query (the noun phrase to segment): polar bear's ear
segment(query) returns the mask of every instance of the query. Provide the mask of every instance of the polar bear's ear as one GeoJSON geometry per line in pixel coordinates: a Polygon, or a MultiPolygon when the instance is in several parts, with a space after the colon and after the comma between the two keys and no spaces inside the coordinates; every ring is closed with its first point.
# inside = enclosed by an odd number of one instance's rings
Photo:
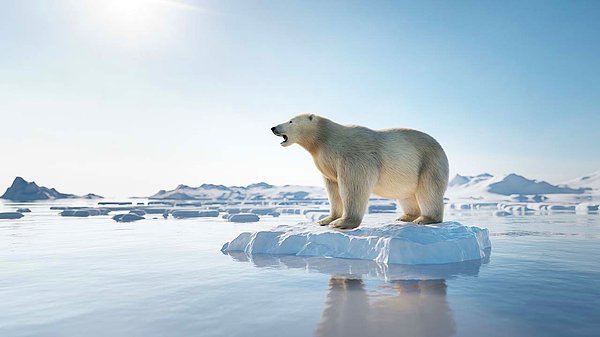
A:
{"type": "Polygon", "coordinates": [[[314,118],[314,114],[310,114],[308,117],[311,122],[314,118]]]}

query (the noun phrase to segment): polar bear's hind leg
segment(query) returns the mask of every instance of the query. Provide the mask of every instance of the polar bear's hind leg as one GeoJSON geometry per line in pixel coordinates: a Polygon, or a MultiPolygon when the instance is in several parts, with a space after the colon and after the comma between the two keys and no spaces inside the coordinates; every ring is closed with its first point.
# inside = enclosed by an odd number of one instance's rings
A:
{"type": "Polygon", "coordinates": [[[412,197],[397,200],[399,205],[402,209],[403,213],[397,220],[398,221],[409,222],[413,221],[420,216],[421,212],[417,201],[415,196],[410,196],[412,197]]]}
{"type": "Polygon", "coordinates": [[[421,215],[412,222],[419,224],[439,223],[443,221],[443,213],[444,209],[443,198],[448,181],[447,164],[440,168],[435,166],[435,162],[429,160],[424,163],[423,168],[420,173],[416,197],[419,207],[421,211],[421,215]]]}

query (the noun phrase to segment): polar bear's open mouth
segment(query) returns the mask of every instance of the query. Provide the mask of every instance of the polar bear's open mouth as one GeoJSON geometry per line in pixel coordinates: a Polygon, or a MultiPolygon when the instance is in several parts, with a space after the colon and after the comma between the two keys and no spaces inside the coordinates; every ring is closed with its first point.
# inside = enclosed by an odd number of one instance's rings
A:
{"type": "Polygon", "coordinates": [[[281,135],[277,135],[283,137],[284,140],[279,144],[285,144],[288,140],[288,136],[284,134],[279,134],[281,135]]]}

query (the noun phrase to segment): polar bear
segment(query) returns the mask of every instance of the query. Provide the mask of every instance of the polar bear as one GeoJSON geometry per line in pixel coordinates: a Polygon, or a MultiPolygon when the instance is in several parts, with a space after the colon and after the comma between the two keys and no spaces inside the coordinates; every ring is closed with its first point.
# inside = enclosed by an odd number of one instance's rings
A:
{"type": "Polygon", "coordinates": [[[303,147],[311,154],[316,165],[323,176],[331,207],[331,214],[318,223],[340,229],[351,229],[359,226],[366,210],[369,198],[372,193],[379,196],[397,200],[404,213],[398,220],[420,224],[438,223],[443,221],[443,197],[447,186],[449,174],[449,165],[445,152],[436,140],[423,132],[402,128],[374,130],[365,127],[352,125],[346,126],[336,123],[324,117],[313,114],[301,114],[270,129],[275,135],[283,137],[282,146],[286,147],[296,143],[303,147]]]}

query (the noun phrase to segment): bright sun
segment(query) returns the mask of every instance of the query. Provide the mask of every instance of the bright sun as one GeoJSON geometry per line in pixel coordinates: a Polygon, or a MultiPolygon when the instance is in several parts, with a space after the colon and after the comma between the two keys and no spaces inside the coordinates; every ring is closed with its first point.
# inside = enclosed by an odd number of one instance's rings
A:
{"type": "Polygon", "coordinates": [[[162,22],[160,3],[150,0],[104,0],[98,1],[99,13],[103,20],[111,29],[126,35],[138,35],[150,32],[155,29],[162,22]]]}
{"type": "Polygon", "coordinates": [[[95,21],[101,25],[103,29],[122,37],[134,39],[150,36],[163,32],[167,30],[174,17],[174,10],[191,10],[195,11],[199,9],[180,0],[89,0],[85,2],[91,14],[95,17],[95,21]]]}

